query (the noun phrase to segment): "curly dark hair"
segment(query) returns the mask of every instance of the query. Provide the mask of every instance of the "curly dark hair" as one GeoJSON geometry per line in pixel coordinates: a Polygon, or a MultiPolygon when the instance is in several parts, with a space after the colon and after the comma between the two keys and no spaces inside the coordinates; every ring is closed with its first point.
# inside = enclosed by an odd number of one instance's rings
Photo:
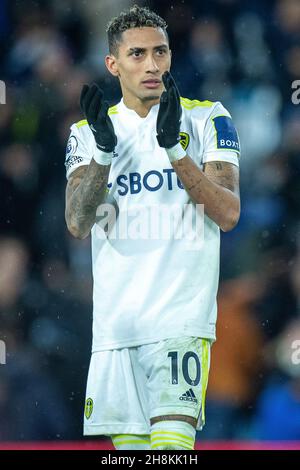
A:
{"type": "Polygon", "coordinates": [[[160,16],[146,7],[142,7],[135,5],[129,9],[120,13],[118,17],[113,18],[108,24],[106,31],[108,36],[109,52],[117,56],[119,43],[122,41],[122,33],[131,28],[147,27],[162,28],[168,40],[168,35],[166,30],[167,24],[160,16]]]}

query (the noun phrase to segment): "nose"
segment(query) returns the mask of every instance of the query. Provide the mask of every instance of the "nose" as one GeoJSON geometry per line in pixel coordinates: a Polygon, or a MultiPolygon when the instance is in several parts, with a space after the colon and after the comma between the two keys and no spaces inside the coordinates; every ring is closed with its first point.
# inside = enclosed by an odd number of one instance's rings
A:
{"type": "Polygon", "coordinates": [[[150,53],[147,59],[147,72],[152,73],[157,73],[159,70],[159,68],[157,64],[153,55],[151,54],[150,53]]]}

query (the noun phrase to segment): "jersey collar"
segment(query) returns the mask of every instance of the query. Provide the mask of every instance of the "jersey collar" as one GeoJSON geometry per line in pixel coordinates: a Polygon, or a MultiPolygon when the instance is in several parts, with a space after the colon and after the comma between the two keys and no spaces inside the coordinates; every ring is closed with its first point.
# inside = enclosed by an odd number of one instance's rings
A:
{"type": "Polygon", "coordinates": [[[134,110],[127,107],[124,102],[123,97],[119,103],[121,110],[134,118],[140,121],[145,121],[149,119],[158,112],[159,106],[159,104],[153,105],[150,110],[147,116],[143,118],[144,117],[139,116],[134,110]]]}

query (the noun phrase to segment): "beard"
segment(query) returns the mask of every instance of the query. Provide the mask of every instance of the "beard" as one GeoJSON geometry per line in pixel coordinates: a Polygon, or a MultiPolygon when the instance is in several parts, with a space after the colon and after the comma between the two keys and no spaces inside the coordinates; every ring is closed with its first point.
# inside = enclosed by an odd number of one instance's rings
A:
{"type": "Polygon", "coordinates": [[[160,95],[156,94],[158,95],[154,95],[146,96],[142,97],[141,100],[143,102],[152,101],[160,99],[160,95]]]}

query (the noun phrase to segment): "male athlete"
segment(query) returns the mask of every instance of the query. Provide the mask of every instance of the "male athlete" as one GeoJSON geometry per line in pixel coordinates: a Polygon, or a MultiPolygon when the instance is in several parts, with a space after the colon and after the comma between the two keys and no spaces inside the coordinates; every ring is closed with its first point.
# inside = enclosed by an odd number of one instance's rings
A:
{"type": "MultiPolygon", "coordinates": [[[[240,211],[239,188],[239,140],[228,111],[218,102],[200,101],[181,98],[170,72],[171,55],[165,21],[147,8],[134,6],[111,21],[108,27],[109,55],[104,59],[109,72],[119,79],[123,98],[116,106],[109,107],[97,85],[84,86],[80,100],[82,110],[86,119],[72,125],[67,150],[66,222],[69,230],[76,238],[83,239],[91,233],[94,286],[93,297],[93,346],[87,386],[84,422],[84,435],[110,435],[116,449],[194,449],[195,431],[204,425],[204,406],[210,359],[210,345],[215,340],[216,306],[219,271],[219,229],[229,232],[238,222],[240,211]],[[142,207],[143,224],[138,227],[143,232],[149,215],[155,208],[175,206],[178,217],[170,237],[136,240],[131,223],[137,222],[133,215],[137,207],[142,207]],[[204,207],[204,223],[203,243],[196,237],[185,240],[177,236],[184,221],[186,207],[196,216],[199,205],[204,207]],[[124,215],[128,217],[127,237],[114,230],[124,215]],[[115,209],[108,216],[109,207],[115,209]]],[[[158,227],[151,218],[150,231],[158,227]]]]}

